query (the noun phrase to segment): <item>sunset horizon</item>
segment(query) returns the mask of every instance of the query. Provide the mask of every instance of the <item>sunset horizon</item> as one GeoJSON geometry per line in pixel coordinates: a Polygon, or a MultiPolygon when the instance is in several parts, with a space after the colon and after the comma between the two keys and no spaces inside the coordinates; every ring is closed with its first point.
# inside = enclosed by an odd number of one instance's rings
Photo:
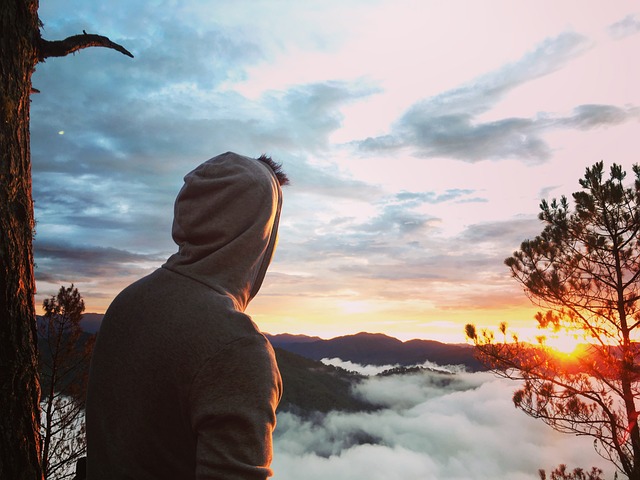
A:
{"type": "Polygon", "coordinates": [[[284,193],[278,248],[261,290],[246,310],[262,331],[332,337],[363,332],[382,333],[404,340],[418,338],[465,344],[464,325],[492,329],[506,321],[522,338],[532,340],[541,333],[534,318],[537,311],[503,262],[525,241],[544,229],[537,217],[540,202],[575,193],[586,168],[603,159],[606,170],[615,162],[630,172],[637,156],[640,112],[640,70],[633,60],[640,48],[640,9],[632,2],[513,3],[499,0],[445,4],[431,1],[259,2],[255,4],[189,1],[174,7],[119,1],[104,7],[71,0],[43,3],[39,9],[47,38],[64,38],[82,31],[102,32],[134,53],[134,60],[105,49],[84,50],[71,58],[52,58],[37,67],[32,84],[42,93],[32,96],[31,125],[36,234],[34,242],[37,288],[36,309],[61,286],[75,284],[86,302],[86,312],[103,313],[122,288],[160,267],[177,248],[171,238],[173,203],[186,173],[208,158],[229,150],[256,157],[265,152],[281,163],[291,180],[284,193]]]}

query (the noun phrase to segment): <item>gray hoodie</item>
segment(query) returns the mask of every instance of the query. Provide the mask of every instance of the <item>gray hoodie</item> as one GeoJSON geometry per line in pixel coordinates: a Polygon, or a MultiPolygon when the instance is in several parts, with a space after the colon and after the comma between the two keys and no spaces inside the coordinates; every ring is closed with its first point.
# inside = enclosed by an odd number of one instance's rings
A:
{"type": "Polygon", "coordinates": [[[97,339],[91,364],[86,412],[87,428],[87,480],[118,479],[264,479],[271,475],[272,433],[275,426],[275,410],[281,396],[282,385],[272,348],[244,310],[260,288],[275,247],[282,197],[280,186],[271,168],[261,161],[228,152],[207,161],[188,174],[175,203],[173,237],[180,248],[160,269],[129,286],[115,298],[106,313],[97,339]]]}

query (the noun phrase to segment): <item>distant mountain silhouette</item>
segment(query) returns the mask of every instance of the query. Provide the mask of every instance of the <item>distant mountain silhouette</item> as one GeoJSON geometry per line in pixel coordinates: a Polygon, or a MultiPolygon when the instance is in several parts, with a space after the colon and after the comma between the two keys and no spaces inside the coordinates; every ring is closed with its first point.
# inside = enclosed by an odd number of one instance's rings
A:
{"type": "Polygon", "coordinates": [[[84,331],[88,333],[97,333],[99,329],[102,320],[105,314],[93,313],[84,313],[81,321],[81,325],[84,331]]]}
{"type": "MultiPolygon", "coordinates": [[[[303,416],[318,412],[325,413],[332,410],[347,411],[368,411],[377,408],[351,395],[351,385],[361,380],[361,376],[337,367],[326,365],[318,361],[311,360],[279,348],[275,348],[278,364],[283,380],[284,387],[283,395],[277,411],[289,411],[303,416]]],[[[84,332],[78,344],[79,349],[83,348],[84,344],[99,328],[103,314],[84,314],[81,322],[84,332]]],[[[50,346],[45,339],[39,337],[38,346],[40,355],[50,356],[50,346]]],[[[307,337],[303,338],[295,335],[283,335],[282,340],[286,343],[287,339],[298,342],[307,340],[314,341],[319,337],[307,337]]],[[[41,375],[45,373],[46,366],[41,361],[39,365],[41,375]]],[[[41,385],[48,391],[46,380],[50,377],[42,375],[41,380],[46,382],[41,385]]],[[[45,321],[43,316],[37,315],[38,324],[45,321]]]]}
{"type": "MultiPolygon", "coordinates": [[[[473,358],[473,347],[466,345],[453,345],[427,340],[413,340],[405,342],[383,334],[362,333],[325,340],[318,337],[285,333],[276,335],[266,334],[274,347],[284,386],[283,395],[278,411],[290,411],[300,415],[310,415],[314,412],[327,412],[332,410],[347,411],[367,411],[378,408],[352,395],[352,386],[363,379],[361,375],[336,367],[324,364],[319,361],[323,358],[336,358],[361,364],[410,366],[423,363],[428,360],[439,365],[464,365],[471,371],[483,369],[478,361],[473,358]]],[[[98,332],[104,314],[86,313],[80,323],[87,334],[98,332]]],[[[412,372],[416,369],[399,368],[385,374],[402,374],[412,372]]]]}
{"type": "Polygon", "coordinates": [[[315,336],[309,336],[301,334],[290,334],[286,333],[274,335],[269,334],[265,332],[265,336],[270,339],[277,339],[277,345],[280,347],[291,344],[300,343],[308,343],[323,340],[319,337],[315,336]]]}
{"type": "MultiPolygon", "coordinates": [[[[449,344],[431,340],[416,339],[403,342],[396,338],[380,333],[361,333],[337,337],[328,340],[315,336],[296,334],[265,334],[274,346],[312,360],[320,360],[324,358],[339,358],[343,360],[365,365],[415,365],[430,361],[439,365],[464,365],[468,371],[481,371],[487,369],[474,356],[474,347],[466,344],[449,344]]],[[[97,333],[104,314],[85,313],[81,323],[83,330],[89,333],[97,333]]]]}
{"type": "MultiPolygon", "coordinates": [[[[421,364],[428,361],[441,365],[464,365],[468,371],[481,371],[487,369],[474,356],[474,347],[466,344],[449,344],[431,340],[416,339],[403,342],[396,338],[380,333],[361,333],[337,337],[328,340],[315,336],[296,334],[265,334],[274,346],[312,360],[320,360],[324,358],[339,358],[343,360],[365,365],[401,365],[405,366],[421,364]]],[[[83,330],[89,333],[97,333],[104,314],[85,313],[81,323],[83,330]]]]}
{"type": "Polygon", "coordinates": [[[343,360],[365,365],[417,365],[429,361],[439,365],[464,365],[468,371],[479,371],[487,369],[474,357],[474,346],[462,344],[448,344],[430,340],[424,340],[416,339],[404,342],[386,335],[361,332],[357,334],[338,337],[328,340],[312,340],[313,337],[299,338],[293,342],[291,336],[267,335],[273,346],[278,347],[313,360],[320,360],[324,358],[339,358],[343,360]]]}

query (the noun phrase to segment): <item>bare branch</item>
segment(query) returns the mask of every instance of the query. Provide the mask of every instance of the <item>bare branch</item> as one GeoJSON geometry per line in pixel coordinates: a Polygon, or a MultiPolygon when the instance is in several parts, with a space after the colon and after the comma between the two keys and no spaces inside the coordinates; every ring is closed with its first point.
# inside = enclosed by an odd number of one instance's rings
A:
{"type": "Polygon", "coordinates": [[[71,36],[63,40],[54,41],[50,41],[40,38],[38,57],[40,62],[49,57],[60,57],[68,55],[82,49],[92,47],[103,47],[113,49],[127,56],[133,58],[132,54],[122,46],[116,43],[112,42],[109,38],[95,34],[87,34],[85,31],[83,34],[71,36]]]}

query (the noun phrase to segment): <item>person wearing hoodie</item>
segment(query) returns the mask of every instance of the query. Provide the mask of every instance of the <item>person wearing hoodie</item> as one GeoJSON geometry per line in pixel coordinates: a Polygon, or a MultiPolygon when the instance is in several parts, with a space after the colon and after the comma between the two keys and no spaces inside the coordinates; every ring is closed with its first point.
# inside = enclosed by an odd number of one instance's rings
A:
{"type": "Polygon", "coordinates": [[[289,182],[279,165],[266,156],[255,159],[228,152],[206,161],[184,177],[185,184],[176,198],[172,235],[179,248],[162,267],[124,289],[111,303],[101,324],[91,361],[86,408],[87,480],[150,479],[189,479],[262,480],[271,475],[272,434],[276,421],[275,412],[283,387],[272,347],[244,310],[261,286],[275,248],[282,201],[281,186],[289,182]]]}

